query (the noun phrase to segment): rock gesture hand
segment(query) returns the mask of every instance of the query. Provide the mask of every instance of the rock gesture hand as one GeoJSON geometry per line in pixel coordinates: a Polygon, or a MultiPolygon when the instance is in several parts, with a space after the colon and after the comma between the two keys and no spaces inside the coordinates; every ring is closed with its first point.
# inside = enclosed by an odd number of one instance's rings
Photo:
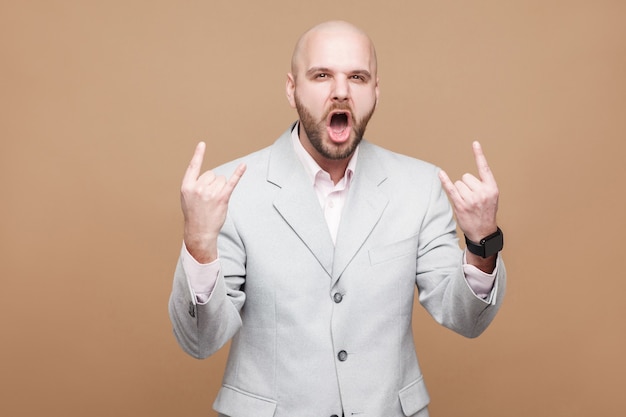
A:
{"type": "Polygon", "coordinates": [[[246,169],[245,163],[240,164],[229,179],[216,175],[212,170],[206,171],[200,176],[206,145],[203,141],[196,146],[195,151],[183,178],[181,190],[181,205],[184,217],[184,242],[190,254],[200,263],[208,263],[217,259],[217,238],[226,218],[229,201],[232,193],[246,169]]]}
{"type": "Polygon", "coordinates": [[[474,141],[472,145],[478,172],[479,178],[466,172],[461,179],[453,183],[444,171],[440,171],[439,176],[443,186],[451,202],[459,227],[468,239],[474,242],[478,242],[485,237],[497,231],[496,217],[498,206],[499,191],[495,180],[479,142],[474,141]]]}

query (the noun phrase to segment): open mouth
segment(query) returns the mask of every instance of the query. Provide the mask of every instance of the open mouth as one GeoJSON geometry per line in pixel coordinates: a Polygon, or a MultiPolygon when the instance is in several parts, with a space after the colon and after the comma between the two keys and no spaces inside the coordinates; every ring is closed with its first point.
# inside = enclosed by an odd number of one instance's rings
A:
{"type": "Polygon", "coordinates": [[[349,137],[351,129],[351,116],[349,112],[345,111],[333,111],[328,117],[327,124],[327,128],[330,139],[334,142],[338,143],[342,143],[346,141],[349,137]]]}

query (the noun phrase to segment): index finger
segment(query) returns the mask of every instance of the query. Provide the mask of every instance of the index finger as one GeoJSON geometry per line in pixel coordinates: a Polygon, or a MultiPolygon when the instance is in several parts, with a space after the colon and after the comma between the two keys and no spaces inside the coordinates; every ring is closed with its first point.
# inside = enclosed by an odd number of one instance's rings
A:
{"type": "Polygon", "coordinates": [[[197,144],[191,160],[188,166],[183,179],[183,183],[190,181],[196,181],[199,177],[204,155],[206,144],[202,141],[197,144]]]}
{"type": "Polygon", "coordinates": [[[481,146],[478,141],[474,141],[472,145],[479,176],[482,181],[495,182],[495,179],[491,170],[487,162],[487,160],[484,154],[481,146]]]}

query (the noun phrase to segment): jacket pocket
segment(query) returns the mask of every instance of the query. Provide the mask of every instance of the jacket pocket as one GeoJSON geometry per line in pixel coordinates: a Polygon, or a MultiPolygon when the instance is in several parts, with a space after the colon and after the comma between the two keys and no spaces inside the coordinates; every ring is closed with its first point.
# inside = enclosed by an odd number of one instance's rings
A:
{"type": "Polygon", "coordinates": [[[219,413],[231,416],[244,416],[271,417],[274,415],[277,401],[246,392],[231,386],[223,385],[220,390],[212,407],[219,413]]]}
{"type": "Polygon", "coordinates": [[[403,240],[399,241],[383,246],[370,249],[369,252],[370,263],[372,266],[406,256],[411,254],[415,259],[417,252],[418,236],[416,235],[403,240]]]}
{"type": "Polygon", "coordinates": [[[418,414],[421,417],[422,415],[425,417],[429,415],[426,408],[430,401],[430,399],[422,376],[420,378],[414,381],[399,391],[399,397],[402,409],[405,416],[412,416],[422,409],[426,412],[418,414]]]}

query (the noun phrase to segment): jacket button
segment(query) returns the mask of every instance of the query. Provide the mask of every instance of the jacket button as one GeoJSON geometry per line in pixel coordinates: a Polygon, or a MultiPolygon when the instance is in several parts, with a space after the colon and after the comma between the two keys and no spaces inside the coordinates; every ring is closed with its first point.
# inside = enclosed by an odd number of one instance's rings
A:
{"type": "Polygon", "coordinates": [[[333,416],[329,416],[332,417],[339,417],[335,414],[331,415],[333,416]]]}
{"type": "Polygon", "coordinates": [[[338,357],[339,361],[343,361],[342,362],[347,360],[347,356],[348,356],[347,352],[344,350],[342,350],[338,353],[338,357]]]}
{"type": "Polygon", "coordinates": [[[194,318],[195,318],[196,314],[195,310],[195,306],[194,306],[193,302],[190,302],[189,305],[189,309],[188,311],[190,316],[194,318]]]}
{"type": "Polygon", "coordinates": [[[333,299],[335,303],[340,303],[344,297],[338,292],[333,295],[333,299]]]}

